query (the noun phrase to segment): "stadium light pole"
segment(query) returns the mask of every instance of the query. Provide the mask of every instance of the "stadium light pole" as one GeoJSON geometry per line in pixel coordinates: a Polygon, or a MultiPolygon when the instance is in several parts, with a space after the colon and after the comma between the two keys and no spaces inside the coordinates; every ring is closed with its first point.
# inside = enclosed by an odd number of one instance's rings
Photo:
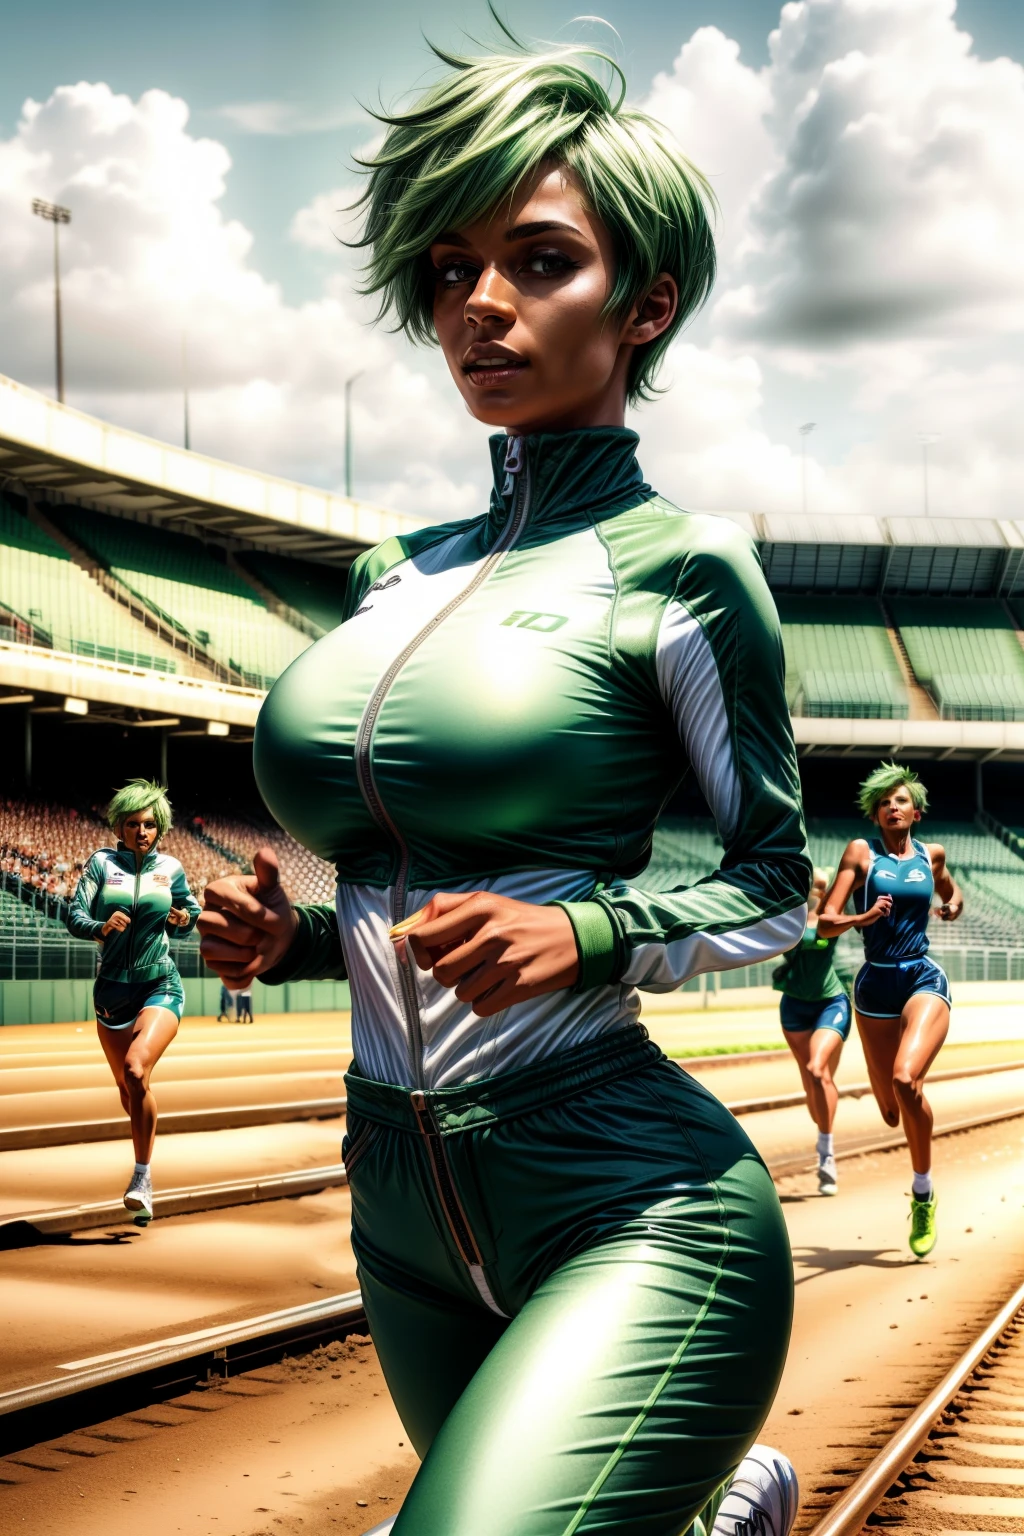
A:
{"type": "Polygon", "coordinates": [[[187,333],[183,328],[181,341],[183,400],[183,441],[185,450],[190,451],[190,425],[188,355],[187,333]]]}
{"type": "Polygon", "coordinates": [[[939,440],[939,435],[934,433],[920,432],[918,435],[922,450],[923,490],[924,516],[928,517],[929,513],[928,453],[928,448],[939,440]]]}
{"type": "Polygon", "coordinates": [[[801,475],[802,497],[802,509],[805,516],[807,513],[806,454],[806,439],[815,428],[816,422],[806,422],[799,427],[801,443],[801,475]]]}
{"type": "Polygon", "coordinates": [[[56,376],[57,398],[59,403],[64,404],[64,381],[59,257],[59,225],[71,223],[71,211],[65,207],[47,202],[38,198],[33,200],[32,207],[33,213],[53,223],[54,229],[55,328],[56,332],[56,376]]]}
{"type": "Polygon", "coordinates": [[[344,387],[345,409],[345,494],[347,498],[352,499],[352,476],[353,464],[352,441],[351,408],[351,396],[352,386],[364,374],[365,370],[360,370],[346,379],[344,387]]]}

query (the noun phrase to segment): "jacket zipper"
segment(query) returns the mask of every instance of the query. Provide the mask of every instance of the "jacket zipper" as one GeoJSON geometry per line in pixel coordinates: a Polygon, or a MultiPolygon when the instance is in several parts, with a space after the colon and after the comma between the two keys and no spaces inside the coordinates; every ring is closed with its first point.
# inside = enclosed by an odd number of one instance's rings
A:
{"type": "MultiPolygon", "coordinates": [[[[505,495],[511,490],[513,500],[508,519],[490,554],[467,585],[424,625],[387,669],[368,701],[357,734],[355,746],[356,777],[365,803],[377,824],[390,835],[399,852],[399,865],[392,887],[392,926],[402,921],[406,915],[410,856],[408,845],[384,804],[374,777],[372,758],[372,739],[382,705],[400,672],[423,642],[489,578],[505,554],[518,540],[529,514],[530,493],[529,472],[522,438],[513,438],[506,452],[505,495]]],[[[412,1077],[417,1088],[424,1088],[422,1028],[411,965],[404,940],[395,946],[399,980],[399,996],[409,1036],[412,1077]]]]}
{"type": "Polygon", "coordinates": [[[133,900],[131,911],[131,917],[128,935],[128,962],[125,970],[131,970],[134,957],[134,940],[140,881],[143,866],[136,859],[136,865],[133,900]]]}

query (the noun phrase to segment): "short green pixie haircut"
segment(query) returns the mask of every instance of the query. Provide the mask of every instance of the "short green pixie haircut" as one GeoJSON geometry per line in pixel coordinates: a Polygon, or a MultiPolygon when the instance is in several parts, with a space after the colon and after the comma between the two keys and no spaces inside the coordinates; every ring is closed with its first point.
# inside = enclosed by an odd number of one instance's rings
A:
{"type": "Polygon", "coordinates": [[[915,809],[923,814],[927,811],[928,799],[926,788],[912,769],[890,762],[883,762],[860,784],[858,798],[859,809],[866,818],[873,820],[879,805],[884,797],[902,784],[909,792],[915,809]]]}
{"type": "Polygon", "coordinates": [[[131,780],[113,796],[107,809],[107,820],[110,827],[116,831],[128,816],[151,809],[157,828],[158,838],[164,836],[172,825],[172,813],[165,787],[156,782],[140,778],[131,780]]]}
{"type": "Polygon", "coordinates": [[[616,257],[616,276],[605,314],[619,320],[650,291],[660,272],[671,273],[680,287],[679,307],[672,323],[655,341],[635,349],[627,385],[629,403],[654,396],[653,380],[673,337],[709,295],[717,269],[711,219],[716,199],[703,175],[686,159],[670,132],[652,116],[624,106],[625,77],[617,63],[596,50],[573,45],[545,52],[529,52],[494,15],[510,46],[507,52],[465,58],[430,46],[449,71],[406,111],[373,114],[388,127],[382,149],[359,162],[369,173],[368,185],[357,205],[367,208],[363,236],[355,244],[368,250],[364,293],[380,295],[379,319],[389,316],[414,341],[436,343],[433,321],[434,280],[427,253],[433,239],[490,213],[544,163],[561,166],[575,177],[591,210],[609,229],[616,257]],[[604,65],[619,85],[615,97],[594,71],[604,65]]]}

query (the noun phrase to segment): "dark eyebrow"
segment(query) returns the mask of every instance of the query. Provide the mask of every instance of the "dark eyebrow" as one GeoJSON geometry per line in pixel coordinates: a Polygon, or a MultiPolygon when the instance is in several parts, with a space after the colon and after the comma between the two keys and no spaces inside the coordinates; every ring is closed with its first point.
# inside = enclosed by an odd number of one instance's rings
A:
{"type": "Polygon", "coordinates": [[[507,230],[503,238],[507,242],[513,242],[553,231],[569,232],[578,235],[582,234],[580,230],[568,223],[553,221],[537,221],[521,224],[507,230]]]}
{"type": "MultiPolygon", "coordinates": [[[[582,232],[576,227],[564,222],[543,220],[520,224],[507,230],[503,237],[505,242],[511,243],[546,233],[560,231],[582,236],[582,232]]],[[[457,231],[444,231],[436,236],[431,244],[452,245],[465,247],[469,244],[457,231]]]]}

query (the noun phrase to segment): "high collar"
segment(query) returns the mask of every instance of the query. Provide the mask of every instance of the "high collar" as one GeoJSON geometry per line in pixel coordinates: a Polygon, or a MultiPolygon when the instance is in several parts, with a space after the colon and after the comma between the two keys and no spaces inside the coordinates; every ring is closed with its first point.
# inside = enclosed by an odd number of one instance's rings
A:
{"type": "Polygon", "coordinates": [[[150,862],[156,858],[158,845],[154,845],[143,857],[141,865],[136,864],[135,851],[129,848],[123,840],[118,839],[116,847],[116,853],[130,863],[133,870],[138,869],[145,871],[150,862]]]}
{"type": "MultiPolygon", "coordinates": [[[[638,435],[625,427],[593,427],[558,433],[541,433],[521,436],[522,463],[529,476],[530,497],[529,518],[531,526],[572,517],[574,513],[610,510],[619,506],[633,505],[651,494],[635,457],[638,435]]],[[[490,520],[503,524],[511,507],[511,496],[506,493],[506,461],[517,438],[497,433],[489,438],[494,482],[490,505],[490,520]]]]}

